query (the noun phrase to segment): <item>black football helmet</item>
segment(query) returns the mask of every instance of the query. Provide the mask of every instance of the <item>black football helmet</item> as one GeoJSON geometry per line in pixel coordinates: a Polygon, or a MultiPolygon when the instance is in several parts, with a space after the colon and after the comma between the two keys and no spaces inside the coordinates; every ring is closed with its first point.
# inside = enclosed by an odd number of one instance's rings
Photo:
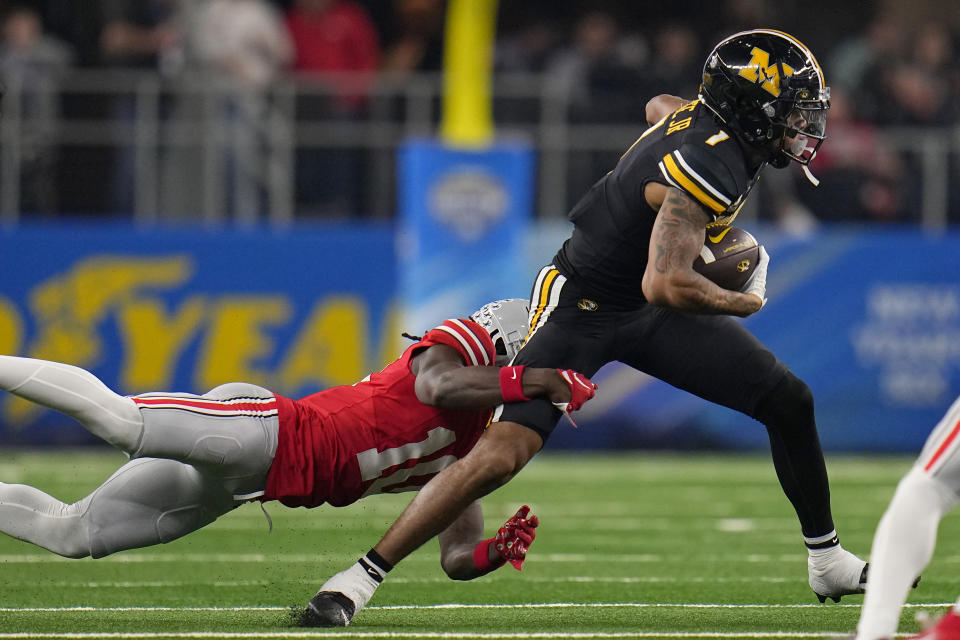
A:
{"type": "Polygon", "coordinates": [[[829,108],[830,91],[825,82],[822,69],[811,51],[797,39],[785,33],[769,29],[756,29],[735,34],[718,43],[705,61],[699,98],[726,125],[747,144],[764,152],[768,163],[779,168],[785,167],[793,160],[806,167],[814,157],[825,138],[826,113],[829,108]]]}

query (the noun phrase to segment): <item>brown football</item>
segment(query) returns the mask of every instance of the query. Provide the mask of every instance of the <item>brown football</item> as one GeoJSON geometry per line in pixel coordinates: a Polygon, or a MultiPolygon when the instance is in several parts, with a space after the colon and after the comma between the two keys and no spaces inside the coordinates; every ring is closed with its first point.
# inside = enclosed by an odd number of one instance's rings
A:
{"type": "Polygon", "coordinates": [[[707,229],[705,240],[700,252],[693,265],[693,269],[724,289],[740,290],[752,274],[759,260],[759,246],[755,238],[745,230],[731,226],[707,229]]]}

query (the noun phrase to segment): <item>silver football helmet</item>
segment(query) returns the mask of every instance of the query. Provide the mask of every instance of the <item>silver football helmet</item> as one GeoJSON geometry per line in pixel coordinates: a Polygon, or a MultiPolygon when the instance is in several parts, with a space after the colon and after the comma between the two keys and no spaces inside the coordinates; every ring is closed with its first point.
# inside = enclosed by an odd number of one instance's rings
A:
{"type": "Polygon", "coordinates": [[[471,315],[469,318],[484,328],[489,334],[495,345],[498,355],[504,355],[511,360],[521,348],[529,330],[529,300],[512,298],[491,302],[483,306],[471,315]]]}

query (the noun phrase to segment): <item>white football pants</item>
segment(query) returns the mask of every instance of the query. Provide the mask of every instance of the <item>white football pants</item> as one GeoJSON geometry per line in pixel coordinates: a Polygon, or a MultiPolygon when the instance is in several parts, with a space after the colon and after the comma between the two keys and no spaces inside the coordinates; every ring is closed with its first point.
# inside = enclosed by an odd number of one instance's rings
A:
{"type": "Polygon", "coordinates": [[[894,637],[898,627],[900,615],[912,584],[929,562],[934,552],[938,525],[944,515],[956,506],[960,489],[960,400],[956,400],[930,434],[916,463],[900,482],[893,498],[878,526],[873,542],[865,597],[858,626],[857,640],[874,640],[894,637]]]}
{"type": "Polygon", "coordinates": [[[266,389],[241,382],[222,385],[203,395],[154,393],[131,397],[119,396],[86,370],[65,364],[0,355],[0,388],[75,418],[92,433],[128,453],[132,458],[92,493],[76,503],[66,504],[30,486],[0,483],[0,531],[67,557],[100,557],[123,550],[168,542],[198,529],[247,500],[262,494],[277,445],[278,422],[275,396],[266,389]]]}

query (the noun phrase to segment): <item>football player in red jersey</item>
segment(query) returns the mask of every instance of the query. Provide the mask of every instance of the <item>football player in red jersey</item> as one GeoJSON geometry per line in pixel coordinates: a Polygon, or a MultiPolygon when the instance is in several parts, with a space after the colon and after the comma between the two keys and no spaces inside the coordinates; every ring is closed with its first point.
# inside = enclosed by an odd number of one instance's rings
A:
{"type": "MultiPolygon", "coordinates": [[[[203,527],[244,502],[277,500],[288,506],[348,505],[370,494],[416,490],[444,468],[468,453],[482,434],[496,405],[542,397],[573,411],[593,396],[594,385],[575,372],[550,369],[497,366],[497,360],[514,356],[528,330],[528,308],[525,299],[490,302],[469,318],[448,320],[427,333],[386,368],[353,385],[334,387],[295,401],[249,383],[228,383],[201,395],[182,393],[150,393],[129,397],[117,395],[91,373],[66,364],[0,355],[0,389],[62,412],[78,420],[89,431],[126,452],[132,458],[92,493],[74,504],[66,504],[30,486],[0,483],[0,531],[70,558],[101,557],[120,551],[168,542],[203,527]]],[[[473,503],[440,536],[443,567],[451,578],[464,580],[478,577],[511,561],[518,569],[535,534],[538,519],[523,508],[492,538],[482,541],[483,521],[479,503],[473,503]]],[[[378,557],[365,558],[368,580],[377,579],[378,557]]]]}
{"type": "MultiPolygon", "coordinates": [[[[892,640],[896,634],[902,610],[911,586],[916,586],[917,577],[933,556],[939,522],[960,502],[960,399],[956,399],[929,436],[919,456],[912,468],[901,480],[891,501],[876,530],[870,557],[870,576],[857,629],[856,640],[892,640]]],[[[960,640],[960,600],[936,623],[916,637],[928,640],[960,640]]]]}

